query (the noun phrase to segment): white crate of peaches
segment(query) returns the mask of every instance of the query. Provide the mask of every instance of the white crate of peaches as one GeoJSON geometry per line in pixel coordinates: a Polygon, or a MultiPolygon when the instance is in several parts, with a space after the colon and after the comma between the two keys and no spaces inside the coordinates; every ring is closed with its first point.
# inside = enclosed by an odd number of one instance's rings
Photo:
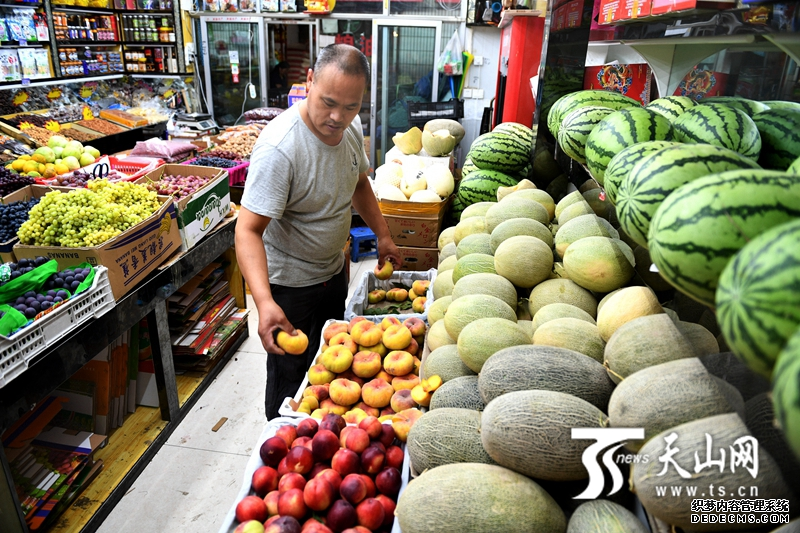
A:
{"type": "Polygon", "coordinates": [[[395,524],[394,513],[398,496],[408,481],[408,458],[391,424],[383,424],[374,417],[366,417],[357,425],[348,425],[342,416],[329,413],[319,421],[312,418],[288,420],[281,418],[277,429],[271,421],[265,433],[246,474],[244,490],[240,494],[222,531],[240,533],[359,533],[399,531],[395,524]]]}
{"type": "MultiPolygon", "coordinates": [[[[421,414],[417,407],[428,407],[433,392],[441,385],[441,380],[437,375],[421,381],[419,375],[426,325],[421,319],[412,316],[402,322],[391,315],[376,323],[362,317],[355,317],[349,322],[329,321],[324,328],[319,352],[294,398],[285,398],[279,413],[284,416],[310,416],[318,419],[329,413],[340,414],[348,423],[358,423],[366,416],[378,417],[382,421],[409,420],[412,424],[421,414]]],[[[406,440],[399,430],[401,440],[406,440]]]]}

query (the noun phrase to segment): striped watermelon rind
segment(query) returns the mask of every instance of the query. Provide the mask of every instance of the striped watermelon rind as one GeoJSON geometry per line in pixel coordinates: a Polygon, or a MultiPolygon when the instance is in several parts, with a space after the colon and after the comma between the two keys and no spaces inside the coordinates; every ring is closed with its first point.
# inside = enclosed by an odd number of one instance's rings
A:
{"type": "Polygon", "coordinates": [[[611,159],[618,153],[628,147],[644,141],[664,140],[669,141],[674,138],[674,132],[671,124],[665,117],[651,110],[643,108],[634,108],[618,110],[604,118],[591,132],[586,143],[586,163],[593,177],[599,181],[603,180],[605,171],[611,159]]]}
{"type": "Polygon", "coordinates": [[[652,101],[644,108],[657,112],[672,122],[687,110],[697,106],[696,102],[690,98],[685,96],[667,96],[652,101]]]}
{"type": "Polygon", "coordinates": [[[705,105],[710,104],[719,104],[728,106],[742,111],[752,118],[755,114],[771,109],[768,105],[761,102],[740,97],[719,96],[717,97],[713,97],[703,98],[701,103],[705,105]]]}
{"type": "Polygon", "coordinates": [[[782,430],[787,442],[794,452],[796,458],[800,459],[800,388],[797,384],[800,380],[800,329],[790,339],[778,357],[774,368],[772,382],[772,399],[776,421],[782,430]]]}
{"type": "Polygon", "coordinates": [[[790,338],[800,327],[800,234],[800,220],[794,220],[766,231],[745,245],[727,265],[720,276],[715,298],[718,321],[726,342],[732,351],[754,371],[769,377],[779,354],[790,338]]]}
{"type": "Polygon", "coordinates": [[[623,230],[638,244],[647,248],[647,238],[652,217],[657,209],[668,195],[683,185],[701,177],[731,170],[748,169],[760,169],[759,165],[750,159],[734,151],[712,145],[703,144],[693,145],[679,145],[668,147],[646,156],[632,168],[630,173],[620,186],[616,196],[617,217],[623,230]]]}
{"type": "Polygon", "coordinates": [[[472,144],[468,155],[474,165],[483,170],[491,170],[503,172],[515,172],[521,170],[529,163],[531,155],[530,144],[526,145],[514,136],[500,132],[489,132],[478,137],[472,144]]]}
{"type": "Polygon", "coordinates": [[[504,133],[516,137],[518,141],[526,145],[529,151],[533,144],[534,134],[532,129],[523,124],[512,122],[504,122],[497,125],[492,131],[496,133],[504,133]]]}
{"type": "Polygon", "coordinates": [[[558,143],[562,150],[571,158],[581,163],[585,163],[585,146],[589,135],[594,128],[604,118],[613,112],[612,108],[597,106],[586,106],[574,110],[563,119],[561,127],[558,133],[558,143]]]}
{"type": "Polygon", "coordinates": [[[614,205],[616,204],[616,198],[619,187],[629,174],[633,167],[647,155],[667,147],[677,144],[670,141],[645,141],[647,142],[638,143],[623,150],[612,158],[607,167],[602,180],[598,180],[604,188],[608,200],[614,205]]]}
{"type": "Polygon", "coordinates": [[[796,175],[800,175],[800,157],[798,157],[789,167],[787,170],[787,173],[796,175]]]}
{"type": "Polygon", "coordinates": [[[476,167],[470,158],[468,154],[465,158],[461,171],[462,171],[462,180],[467,178],[469,175],[475,171],[480,170],[477,166],[476,167]]]}
{"type": "Polygon", "coordinates": [[[706,143],[730,149],[757,161],[761,148],[761,138],[755,123],[747,114],[738,109],[720,104],[703,104],[695,107],[685,112],[673,123],[678,141],[686,143],[706,143]]]}
{"type": "Polygon", "coordinates": [[[787,109],[800,110],[800,103],[791,101],[762,101],[762,103],[766,105],[771,109],[787,109]]]}
{"type": "Polygon", "coordinates": [[[590,105],[597,106],[609,107],[616,110],[626,108],[641,108],[640,102],[616,92],[600,90],[585,90],[566,95],[556,101],[550,109],[548,115],[547,126],[552,135],[556,138],[564,117],[574,110],[580,107],[585,107],[590,105]]]}
{"type": "Polygon", "coordinates": [[[488,201],[489,202],[496,202],[497,194],[497,189],[501,186],[508,187],[512,187],[517,184],[519,180],[498,171],[484,170],[478,170],[471,173],[469,177],[461,181],[453,205],[451,213],[455,220],[459,220],[461,213],[468,206],[478,202],[488,201]]]}
{"type": "Polygon", "coordinates": [[[756,114],[753,119],[758,129],[762,143],[759,159],[759,163],[765,168],[780,170],[786,170],[800,155],[800,110],[785,109],[769,110],[756,114]]]}
{"type": "Polygon", "coordinates": [[[749,241],[768,229],[800,217],[800,180],[783,172],[764,170],[734,170],[697,179],[677,189],[664,200],[652,219],[648,236],[648,250],[662,277],[679,290],[706,305],[713,307],[719,276],[729,260],[749,241]]]}

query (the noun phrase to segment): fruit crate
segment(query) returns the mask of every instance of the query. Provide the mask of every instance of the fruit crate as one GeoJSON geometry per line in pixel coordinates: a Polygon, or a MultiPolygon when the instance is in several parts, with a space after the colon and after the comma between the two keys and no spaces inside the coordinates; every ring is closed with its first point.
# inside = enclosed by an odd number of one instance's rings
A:
{"type": "MultiPolygon", "coordinates": [[[[263,465],[260,455],[261,445],[268,439],[274,436],[279,427],[289,424],[296,426],[301,420],[296,418],[277,417],[267,422],[255,446],[245,469],[241,487],[219,530],[219,533],[233,533],[237,525],[235,514],[236,504],[246,496],[251,495],[251,481],[254,472],[263,465]]],[[[410,460],[406,445],[401,443],[404,453],[404,459],[401,471],[402,481],[398,496],[398,500],[406,488],[410,478],[410,460]]],[[[395,517],[391,533],[401,533],[398,521],[395,517]]]]}
{"type": "Polygon", "coordinates": [[[73,297],[15,333],[8,337],[0,335],[0,389],[26,370],[31,360],[36,356],[70,333],[83,323],[92,318],[99,318],[115,306],[115,302],[108,276],[108,268],[98,265],[92,285],[89,289],[73,297]]]}
{"type": "MultiPolygon", "coordinates": [[[[234,186],[243,184],[246,180],[248,169],[250,162],[248,161],[237,161],[239,165],[225,169],[221,169],[227,171],[229,176],[229,185],[234,186]]],[[[193,158],[181,163],[181,164],[190,165],[198,158],[193,158]]]]}
{"type": "Polygon", "coordinates": [[[433,268],[426,271],[395,271],[388,280],[378,280],[371,270],[364,273],[350,300],[343,317],[347,322],[356,316],[364,316],[374,322],[381,322],[385,317],[394,316],[402,320],[411,317],[419,318],[427,323],[427,310],[434,301],[432,286],[437,274],[437,269],[433,268]],[[379,289],[386,290],[393,288],[398,283],[408,287],[416,280],[427,280],[431,282],[426,295],[425,309],[423,313],[415,313],[411,312],[398,314],[366,315],[365,311],[368,305],[368,296],[371,291],[379,289]]]}
{"type": "MultiPolygon", "coordinates": [[[[94,163],[78,169],[91,175],[97,165],[103,164],[107,164],[110,170],[114,170],[127,176],[123,181],[134,181],[149,172],[164,164],[163,160],[157,159],[138,157],[134,157],[118,158],[114,156],[103,156],[94,163]]],[[[56,179],[36,179],[37,183],[45,185],[51,185],[56,184],[56,179]]],[[[63,176],[70,176],[73,172],[69,172],[63,176]]]]}

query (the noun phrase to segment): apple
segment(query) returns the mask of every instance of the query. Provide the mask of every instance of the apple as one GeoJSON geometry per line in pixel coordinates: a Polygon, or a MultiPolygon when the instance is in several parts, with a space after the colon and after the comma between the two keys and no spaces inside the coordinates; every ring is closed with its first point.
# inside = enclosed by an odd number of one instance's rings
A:
{"type": "Polygon", "coordinates": [[[354,354],[348,347],[339,344],[328,347],[319,357],[319,360],[326,370],[335,373],[343,372],[349,369],[352,363],[354,354]]]}
{"type": "Polygon", "coordinates": [[[343,477],[360,471],[360,458],[357,453],[349,449],[342,448],[335,453],[331,461],[331,468],[343,477]]]}
{"type": "Polygon", "coordinates": [[[307,507],[314,511],[323,511],[329,508],[337,496],[330,482],[323,478],[317,477],[310,480],[304,489],[304,502],[307,507]]]}
{"type": "Polygon", "coordinates": [[[424,321],[417,317],[410,317],[405,319],[402,324],[407,328],[413,337],[417,337],[425,334],[427,329],[424,321]]]}
{"type": "Polygon", "coordinates": [[[293,488],[280,495],[278,504],[279,514],[282,516],[290,516],[299,521],[304,519],[307,512],[307,508],[305,504],[303,490],[293,488]]]}
{"type": "Polygon", "coordinates": [[[261,466],[253,473],[251,485],[257,495],[263,498],[268,493],[276,489],[278,485],[279,476],[276,469],[268,466],[261,466]]]}
{"type": "Polygon", "coordinates": [[[403,376],[413,372],[414,363],[413,356],[408,352],[401,350],[396,350],[389,353],[384,360],[383,365],[386,372],[393,376],[403,376]]]}
{"type": "Polygon", "coordinates": [[[385,453],[381,449],[376,446],[368,446],[361,454],[361,459],[362,471],[367,474],[374,475],[378,474],[384,466],[385,460],[385,453]]]}
{"type": "Polygon", "coordinates": [[[292,516],[278,516],[268,525],[265,524],[265,533],[302,533],[300,522],[292,516]]]}
{"type": "Polygon", "coordinates": [[[404,454],[403,449],[395,445],[391,445],[387,447],[385,455],[385,467],[393,467],[399,470],[401,470],[404,459],[404,454]]]}
{"type": "Polygon", "coordinates": [[[393,316],[386,316],[381,322],[381,327],[384,331],[391,326],[399,326],[403,324],[397,317],[393,316]]]}
{"type": "Polygon", "coordinates": [[[323,470],[315,476],[327,480],[331,484],[334,489],[335,493],[338,494],[342,479],[342,475],[338,472],[332,468],[328,468],[323,470]]]}
{"type": "Polygon", "coordinates": [[[383,265],[379,269],[379,265],[376,265],[373,271],[376,278],[380,280],[388,280],[391,276],[394,270],[392,263],[389,261],[384,261],[383,265]]]}
{"type": "Polygon", "coordinates": [[[357,515],[354,507],[347,500],[338,500],[333,503],[326,516],[326,525],[333,531],[339,533],[357,524],[357,515]]]}
{"type": "Polygon", "coordinates": [[[370,440],[369,435],[363,429],[357,428],[348,433],[346,437],[346,448],[353,451],[358,454],[364,451],[369,446],[370,440]]]}
{"type": "Polygon", "coordinates": [[[376,378],[365,384],[361,391],[361,395],[363,400],[368,406],[380,409],[390,404],[391,398],[395,391],[391,385],[383,380],[376,378]]]}
{"type": "Polygon", "coordinates": [[[261,521],[253,520],[249,520],[249,521],[241,523],[235,528],[234,533],[264,533],[264,526],[261,521]]]}
{"type": "Polygon", "coordinates": [[[357,353],[357,344],[348,333],[339,333],[331,339],[330,343],[330,347],[337,346],[344,346],[353,354],[357,353]]]}
{"type": "Polygon", "coordinates": [[[280,494],[279,490],[273,490],[264,497],[264,501],[267,506],[269,516],[278,515],[278,502],[280,494]]]}
{"type": "Polygon", "coordinates": [[[344,477],[340,486],[340,495],[346,500],[353,505],[356,505],[367,497],[367,487],[365,482],[361,475],[357,474],[349,474],[344,477]]]}
{"type": "Polygon", "coordinates": [[[399,470],[393,467],[386,467],[376,476],[375,481],[376,488],[383,494],[391,498],[395,498],[399,492],[402,482],[402,477],[399,470]]]}
{"type": "Polygon", "coordinates": [[[424,296],[427,292],[430,286],[430,280],[415,280],[412,284],[412,289],[416,294],[420,296],[424,296]]]}
{"type": "Polygon", "coordinates": [[[353,381],[345,379],[338,378],[332,381],[329,392],[330,398],[337,404],[343,406],[348,406],[357,403],[361,396],[361,387],[353,381]]]}
{"type": "Polygon", "coordinates": [[[303,475],[295,472],[291,472],[282,476],[278,484],[278,490],[281,495],[291,489],[295,488],[303,490],[306,484],[306,481],[303,475]]]}
{"type": "Polygon", "coordinates": [[[340,322],[335,322],[328,326],[323,332],[323,340],[327,345],[332,337],[333,338],[336,334],[343,332],[348,332],[348,324],[340,322]]]}
{"type": "Polygon", "coordinates": [[[412,373],[401,376],[397,376],[393,377],[391,385],[392,385],[394,391],[404,390],[402,389],[412,390],[416,385],[420,384],[420,380],[418,376],[417,376],[412,373]]]}
{"type": "Polygon", "coordinates": [[[344,418],[348,424],[351,424],[357,426],[359,422],[368,416],[364,410],[360,408],[355,407],[345,413],[344,418]]]}
{"type": "Polygon", "coordinates": [[[418,409],[414,408],[410,408],[397,412],[392,419],[392,426],[396,436],[401,442],[406,442],[408,433],[413,424],[424,414],[418,409]]]}
{"type": "Polygon", "coordinates": [[[356,512],[359,525],[367,528],[370,530],[378,529],[383,523],[385,516],[385,511],[383,505],[374,498],[367,498],[358,504],[356,508],[356,512]]]}
{"type": "Polygon", "coordinates": [[[309,343],[308,338],[301,330],[297,329],[293,335],[280,329],[276,336],[276,342],[278,346],[288,354],[295,355],[301,355],[306,352],[309,343]]]}
{"type": "Polygon", "coordinates": [[[313,456],[316,461],[325,461],[331,459],[336,452],[340,447],[339,437],[330,430],[320,429],[314,436],[312,439],[312,452],[313,456]]]}
{"type": "MultiPolygon", "coordinates": [[[[315,386],[321,386],[334,380],[336,376],[336,374],[330,371],[321,363],[311,366],[308,372],[308,379],[311,384],[315,386]]],[[[320,402],[321,399],[317,398],[320,402]]]]}
{"type": "Polygon", "coordinates": [[[394,517],[394,512],[396,507],[396,503],[394,500],[383,494],[379,494],[374,498],[380,502],[383,507],[385,512],[384,516],[383,529],[389,528],[393,525],[394,517]]]}
{"type": "Polygon", "coordinates": [[[285,441],[281,436],[274,436],[267,439],[260,447],[260,456],[264,464],[275,468],[283,458],[287,455],[289,450],[285,441]]]}
{"type": "Polygon", "coordinates": [[[377,289],[376,290],[370,291],[367,298],[369,304],[376,304],[381,302],[385,299],[386,295],[386,290],[377,289]]]}
{"type": "Polygon", "coordinates": [[[246,522],[252,520],[256,520],[263,523],[268,517],[267,507],[265,501],[260,497],[251,495],[243,498],[237,505],[235,511],[236,520],[239,522],[246,522]]]}
{"type": "MultiPolygon", "coordinates": [[[[373,416],[377,417],[379,414],[379,409],[372,407],[368,405],[362,400],[353,406],[353,409],[361,409],[368,416],[373,416]]],[[[363,418],[357,421],[359,424],[363,418]]],[[[363,387],[362,389],[362,397],[363,395],[363,387]]]]}
{"type": "Polygon", "coordinates": [[[382,425],[375,416],[369,416],[363,420],[359,423],[358,427],[366,431],[370,439],[375,439],[379,437],[381,433],[382,429],[382,425]]]}
{"type": "MultiPolygon", "coordinates": [[[[326,414],[334,414],[342,416],[347,412],[348,408],[347,406],[340,405],[335,402],[332,398],[328,398],[321,403],[321,408],[324,408],[326,410],[326,414]]],[[[320,417],[321,420],[324,417],[320,417]]]]}
{"type": "Polygon", "coordinates": [[[300,437],[296,438],[292,444],[291,448],[298,447],[308,447],[307,444],[311,441],[311,437],[303,436],[304,437],[300,437]]]}
{"type": "Polygon", "coordinates": [[[305,474],[311,471],[314,464],[313,452],[304,446],[302,447],[295,447],[290,450],[285,459],[290,472],[295,472],[299,474],[305,474]]]}

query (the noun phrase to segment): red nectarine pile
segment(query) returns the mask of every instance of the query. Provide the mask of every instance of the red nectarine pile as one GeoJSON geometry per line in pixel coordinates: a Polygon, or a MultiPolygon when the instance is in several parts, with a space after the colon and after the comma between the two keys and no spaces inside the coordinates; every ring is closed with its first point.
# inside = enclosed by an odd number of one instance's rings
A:
{"type": "Polygon", "coordinates": [[[397,445],[395,432],[391,425],[381,423],[376,417],[368,416],[357,425],[348,425],[342,416],[330,413],[318,421],[312,418],[303,419],[295,426],[286,424],[261,445],[260,454],[264,465],[257,469],[252,476],[251,491],[255,494],[244,497],[236,506],[237,533],[350,533],[387,532],[392,527],[396,502],[401,485],[401,471],[404,455],[402,448],[397,445]]]}

